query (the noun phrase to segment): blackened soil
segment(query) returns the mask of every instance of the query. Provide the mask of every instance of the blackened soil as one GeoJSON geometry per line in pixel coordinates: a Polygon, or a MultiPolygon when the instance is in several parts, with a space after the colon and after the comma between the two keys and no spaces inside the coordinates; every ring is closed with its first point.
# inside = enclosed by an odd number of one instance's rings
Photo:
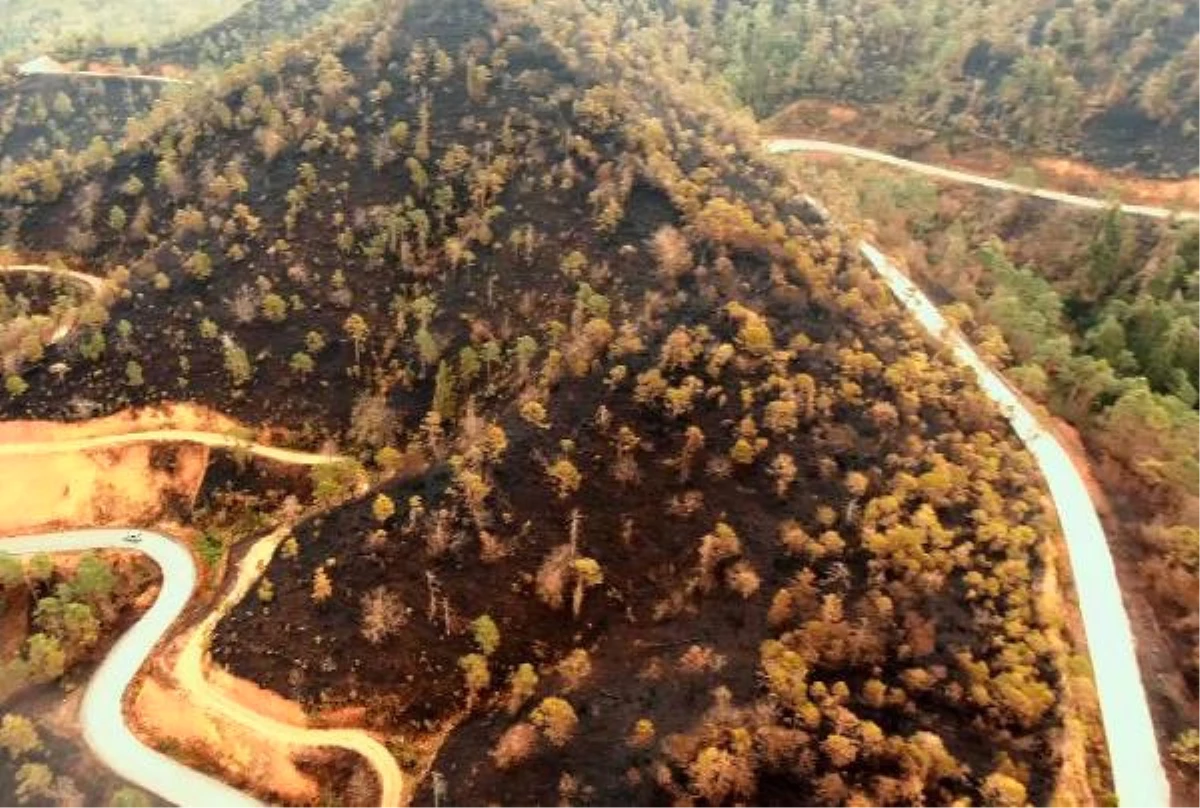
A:
{"type": "Polygon", "coordinates": [[[79,151],[90,145],[95,138],[114,146],[124,135],[126,122],[132,118],[146,114],[164,90],[160,83],[48,75],[36,75],[23,78],[8,87],[0,87],[0,163],[48,158],[54,150],[79,151]]]}

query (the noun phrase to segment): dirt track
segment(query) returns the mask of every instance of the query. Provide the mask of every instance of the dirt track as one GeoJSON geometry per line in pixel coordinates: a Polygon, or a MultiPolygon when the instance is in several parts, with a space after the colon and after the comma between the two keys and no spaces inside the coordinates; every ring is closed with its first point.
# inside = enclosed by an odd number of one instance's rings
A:
{"type": "MultiPolygon", "coordinates": [[[[966,183],[1002,191],[1022,194],[1083,208],[1105,210],[1115,204],[1110,200],[1083,196],[1024,185],[949,168],[921,163],[870,149],[820,140],[792,138],[768,138],[762,143],[769,153],[807,152],[833,154],[868,160],[942,179],[966,183]]],[[[1200,218],[1195,211],[1178,211],[1161,207],[1131,204],[1118,204],[1121,211],[1127,214],[1165,219],[1170,218],[1194,221],[1200,218]]]]}
{"type": "Polygon", "coordinates": [[[19,264],[21,265],[0,265],[0,273],[50,274],[70,278],[88,287],[94,294],[99,295],[103,290],[106,282],[103,278],[73,270],[56,268],[44,265],[19,264]]]}
{"type": "Polygon", "coordinates": [[[345,459],[339,456],[261,445],[227,434],[193,430],[156,429],[129,433],[41,442],[0,444],[0,456],[11,455],[31,455],[78,451],[146,443],[194,443],[214,448],[224,448],[246,452],[252,455],[284,463],[307,465],[320,465],[338,462],[345,459]]]}
{"type": "MultiPolygon", "coordinates": [[[[178,683],[198,706],[289,746],[337,747],[361,754],[378,774],[382,807],[399,805],[404,778],[394,758],[380,742],[363,730],[302,728],[264,716],[231,699],[206,679],[204,672],[205,654],[213,629],[224,613],[241,599],[257,579],[287,531],[284,527],[257,540],[239,565],[234,586],[212,612],[188,634],[173,671],[178,683]]],[[[114,737],[126,738],[118,765],[101,756],[121,774],[142,767],[149,774],[133,781],[176,802],[204,804],[218,798],[218,786],[182,775],[190,770],[139,744],[125,725],[120,705],[130,681],[195,589],[195,568],[185,549],[186,564],[180,561],[178,544],[165,537],[147,532],[145,548],[154,549],[165,579],[173,582],[172,592],[186,590],[176,609],[176,595],[169,606],[175,611],[164,617],[165,605],[154,621],[137,623],[138,641],[121,640],[105,663],[121,673],[89,686],[103,700],[116,702],[95,710],[90,731],[96,747],[104,747],[114,737]],[[121,729],[100,727],[97,722],[115,722],[121,729]]],[[[317,465],[342,461],[343,457],[261,445],[225,433],[165,428],[43,441],[10,441],[0,442],[0,457],[67,453],[134,444],[191,442],[210,447],[230,448],[283,463],[317,465]]],[[[4,542],[16,552],[51,550],[74,541],[102,541],[128,549],[122,542],[123,531],[97,530],[40,537],[33,550],[25,550],[26,539],[4,542]]],[[[238,792],[230,790],[217,801],[221,804],[254,804],[238,792]]]]}
{"type": "MultiPolygon", "coordinates": [[[[94,297],[100,298],[105,295],[107,282],[105,279],[85,273],[68,269],[56,268],[45,265],[26,264],[0,265],[0,274],[32,274],[53,275],[67,278],[86,287],[94,297]]],[[[72,333],[76,325],[75,313],[71,312],[47,340],[48,345],[56,344],[64,339],[72,333]]]]}
{"type": "Polygon", "coordinates": [[[287,528],[281,528],[257,540],[238,565],[236,580],[219,605],[199,624],[189,632],[174,668],[177,685],[189,694],[193,702],[202,708],[250,727],[283,743],[300,746],[332,746],[356,752],[367,759],[379,778],[381,806],[396,806],[400,804],[403,776],[393,756],[379,741],[363,730],[306,728],[285,723],[253,711],[211,685],[204,676],[205,657],[212,633],[220,619],[242,599],[259,578],[276,549],[288,534],[287,528]]]}

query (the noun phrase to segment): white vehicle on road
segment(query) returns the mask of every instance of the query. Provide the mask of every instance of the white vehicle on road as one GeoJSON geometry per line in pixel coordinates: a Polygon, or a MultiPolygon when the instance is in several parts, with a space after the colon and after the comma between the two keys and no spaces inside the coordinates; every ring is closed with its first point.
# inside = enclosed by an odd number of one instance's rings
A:
{"type": "Polygon", "coordinates": [[[85,742],[105,765],[121,776],[170,804],[185,806],[260,806],[253,797],[148,747],[133,735],[125,720],[122,707],[123,697],[148,655],[181,614],[196,586],[196,567],[188,550],[165,536],[153,532],[110,529],[90,529],[0,539],[2,552],[19,555],[117,548],[136,535],[140,551],[146,554],[162,569],[162,586],[152,607],[119,638],[94,673],[85,690],[80,710],[80,721],[85,742]]]}

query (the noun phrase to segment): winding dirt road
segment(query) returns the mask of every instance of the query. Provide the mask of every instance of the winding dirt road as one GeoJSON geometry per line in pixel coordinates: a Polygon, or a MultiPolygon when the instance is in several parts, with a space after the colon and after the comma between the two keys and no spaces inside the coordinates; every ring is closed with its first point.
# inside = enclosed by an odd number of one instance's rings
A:
{"type": "MultiPolygon", "coordinates": [[[[19,554],[113,547],[145,551],[162,569],[164,587],[153,607],[111,650],[89,684],[81,717],[86,742],[107,765],[130,781],[178,805],[258,805],[252,798],[154,751],[136,739],[126,725],[121,706],[124,694],[149,654],[178,617],[196,587],[196,570],[189,551],[166,536],[143,531],[144,541],[134,545],[122,540],[128,530],[96,530],[0,539],[0,551],[19,554]]],[[[403,773],[387,748],[364,730],[296,727],[261,715],[231,699],[205,679],[203,663],[214,627],[253,585],[288,531],[282,528],[257,540],[239,565],[235,584],[213,611],[188,633],[174,670],[180,685],[200,707],[289,746],[337,747],[361,754],[376,772],[379,781],[382,807],[399,806],[403,785],[403,773]]],[[[190,430],[159,429],[48,442],[11,442],[0,444],[0,456],[69,452],[146,442],[189,442],[244,451],[252,455],[290,464],[319,465],[344,461],[344,457],[262,445],[221,433],[190,430]]]]}
{"type": "Polygon", "coordinates": [[[194,702],[203,709],[250,727],[282,743],[300,746],[332,746],[356,752],[369,762],[379,779],[381,805],[389,808],[400,804],[403,776],[395,759],[385,746],[363,730],[304,728],[281,722],[255,712],[209,685],[203,676],[204,659],[215,626],[246,594],[259,578],[278,546],[288,535],[288,528],[282,528],[256,541],[240,563],[234,585],[222,600],[221,604],[190,632],[176,663],[175,672],[179,685],[191,695],[194,702]]]}
{"type": "MultiPolygon", "coordinates": [[[[101,297],[105,292],[107,281],[100,277],[73,270],[37,264],[21,264],[17,265],[0,265],[0,274],[29,274],[52,275],[65,278],[87,288],[93,297],[101,297]]],[[[73,309],[50,337],[47,344],[52,345],[59,343],[72,333],[77,323],[77,318],[73,309]]]]}
{"type": "MultiPolygon", "coordinates": [[[[985,393],[998,404],[1042,470],[1058,513],[1074,576],[1096,682],[1117,795],[1122,805],[1169,806],[1170,795],[1136,658],[1134,639],[1104,532],[1087,490],[1065,449],[1040,423],[998,374],[984,363],[964,337],[949,326],[934,304],[877,249],[863,241],[859,250],[907,309],[930,334],[948,346],[958,360],[974,370],[985,393]]],[[[249,798],[218,783],[206,785],[194,778],[209,779],[140,744],[124,724],[120,699],[138,669],[189,598],[196,581],[190,555],[165,537],[147,533],[163,556],[151,554],[163,569],[164,591],[150,611],[115,646],[88,687],[83,714],[86,740],[108,765],[132,781],[178,804],[255,804],[249,798]],[[159,547],[158,538],[183,556],[183,561],[159,547]],[[218,798],[204,788],[223,788],[230,792],[218,798]]],[[[403,779],[395,760],[383,745],[362,730],[307,729],[281,723],[255,713],[209,686],[203,676],[203,658],[215,623],[250,589],[286,532],[281,530],[259,539],[239,566],[236,583],[218,608],[190,633],[176,666],[177,676],[206,708],[293,745],[337,746],[363,755],[379,775],[383,806],[398,805],[403,779]]],[[[152,441],[186,441],[243,451],[283,463],[336,463],[340,457],[258,445],[224,434],[196,431],[154,430],[57,442],[0,445],[0,455],[74,451],[152,441]]],[[[1106,209],[1111,202],[1031,187],[906,160],[867,149],[815,140],[775,139],[765,142],[769,152],[816,151],[862,158],[945,179],[1034,196],[1083,208],[1106,209]]],[[[0,545],[11,553],[121,545],[119,531],[86,531],[9,540],[0,545]]],[[[1160,218],[1196,219],[1198,215],[1139,205],[1120,205],[1124,213],[1160,218]]]]}
{"type": "Polygon", "coordinates": [[[169,84],[192,85],[193,81],[156,75],[142,74],[131,74],[111,73],[96,71],[86,71],[47,69],[28,70],[22,76],[36,76],[45,75],[67,77],[80,77],[106,79],[119,79],[169,84]]]}
{"type": "Polygon", "coordinates": [[[94,529],[0,539],[0,550],[17,555],[40,553],[71,552],[108,548],[139,551],[150,557],[162,570],[162,587],[152,607],[119,639],[95,671],[85,690],[80,716],[85,742],[103,763],[123,778],[173,803],[184,806],[255,806],[260,804],[251,797],[215,779],[194,770],[143,744],[129,730],[122,711],[123,697],[146,658],[177,619],[192,596],[196,583],[196,568],[189,552],[169,537],[143,530],[139,544],[126,543],[127,529],[94,529]]]}
{"type": "Polygon", "coordinates": [[[87,287],[95,295],[100,295],[104,289],[106,281],[100,277],[77,271],[64,268],[57,268],[39,264],[18,264],[14,265],[0,265],[0,274],[16,273],[55,275],[73,280],[87,287]]]}
{"type": "MultiPolygon", "coordinates": [[[[768,138],[762,142],[769,153],[809,152],[835,154],[873,161],[910,171],[942,179],[1031,196],[1083,208],[1102,210],[1110,208],[1114,204],[1110,200],[1082,196],[1030,186],[905,159],[879,151],[822,140],[790,138],[768,138]]],[[[1195,211],[1177,211],[1161,207],[1129,204],[1119,204],[1122,213],[1161,219],[1170,218],[1195,221],[1199,218],[1195,211]]]]}
{"type": "Polygon", "coordinates": [[[214,448],[225,448],[284,463],[303,465],[320,465],[345,461],[343,456],[316,453],[257,444],[228,434],[191,430],[156,429],[119,434],[41,442],[19,442],[0,444],[0,456],[40,454],[78,451],[146,443],[195,443],[214,448]]]}

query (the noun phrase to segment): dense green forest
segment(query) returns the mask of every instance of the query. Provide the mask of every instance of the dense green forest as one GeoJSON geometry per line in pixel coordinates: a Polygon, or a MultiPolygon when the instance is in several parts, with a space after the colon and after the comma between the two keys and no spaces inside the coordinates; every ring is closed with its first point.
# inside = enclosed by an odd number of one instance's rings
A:
{"type": "Polygon", "coordinates": [[[785,3],[778,0],[666,0],[658,5],[687,23],[706,59],[719,68],[741,99],[761,115],[770,115],[798,98],[811,96],[893,104],[912,124],[997,137],[1020,146],[1066,152],[1077,150],[1109,166],[1136,165],[1147,170],[1189,173],[1195,170],[1197,145],[1197,3],[1191,0],[1082,0],[1065,4],[1039,0],[997,3],[986,0],[797,0],[785,3]]]}

